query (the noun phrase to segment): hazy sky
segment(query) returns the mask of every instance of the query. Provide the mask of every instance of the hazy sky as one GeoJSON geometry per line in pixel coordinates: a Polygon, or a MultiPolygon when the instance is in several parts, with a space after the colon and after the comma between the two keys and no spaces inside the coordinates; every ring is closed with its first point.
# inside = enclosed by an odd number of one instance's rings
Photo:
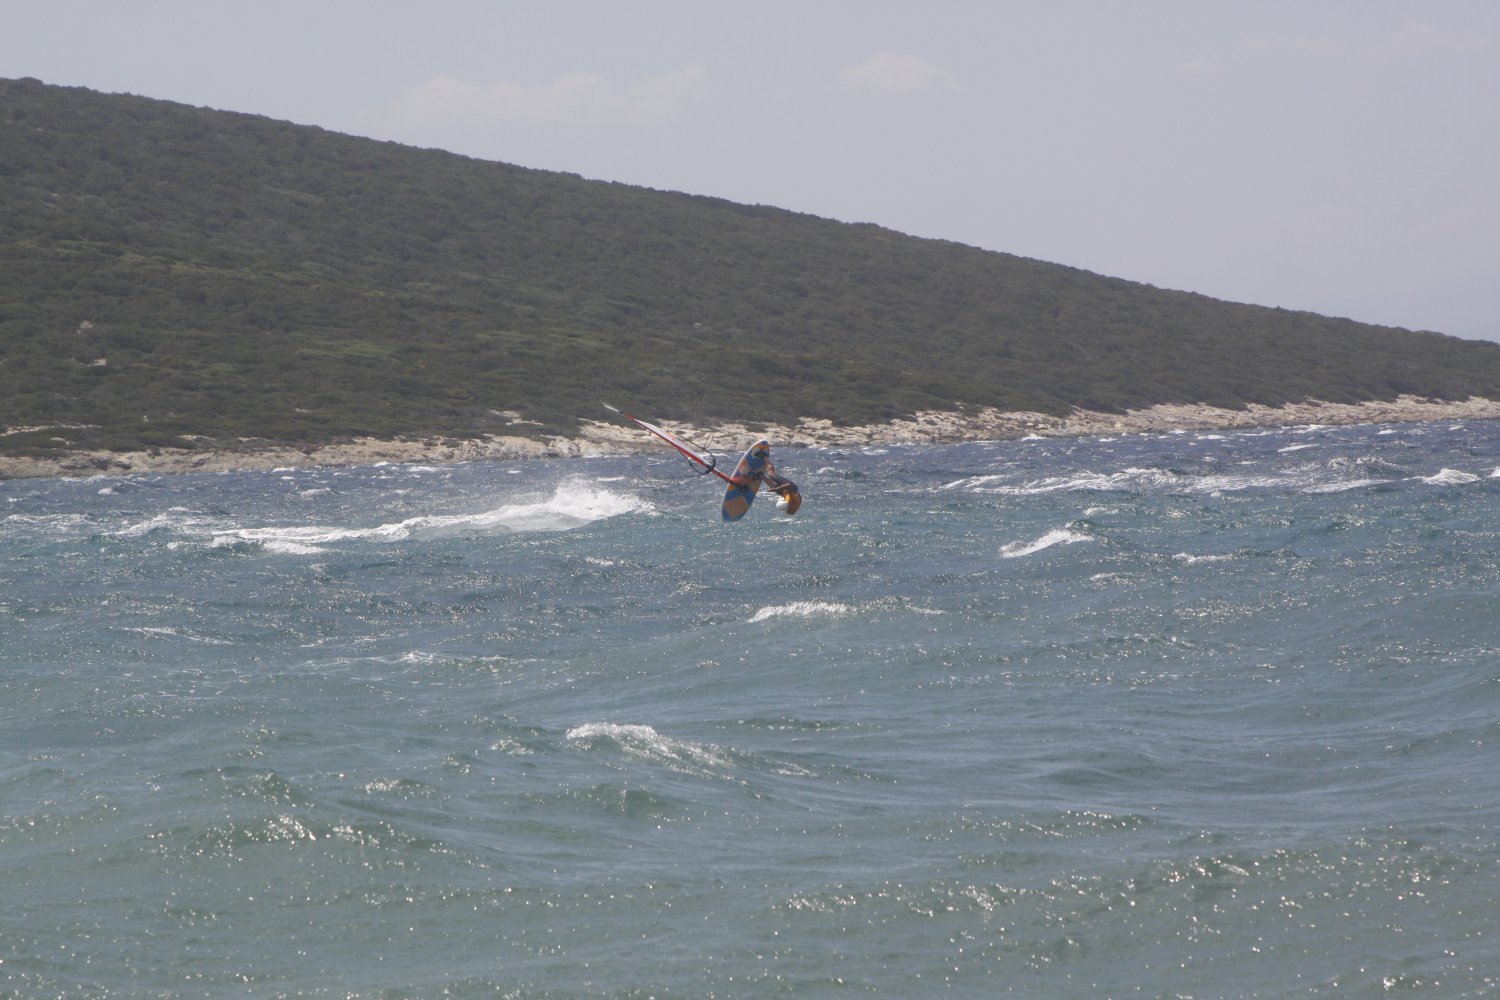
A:
{"type": "Polygon", "coordinates": [[[0,74],[244,112],[594,178],[760,203],[999,250],[1215,297],[1352,316],[1367,321],[1500,339],[1500,0],[749,0],[735,4],[701,0],[401,0],[181,0],[0,0],[0,74]]]}

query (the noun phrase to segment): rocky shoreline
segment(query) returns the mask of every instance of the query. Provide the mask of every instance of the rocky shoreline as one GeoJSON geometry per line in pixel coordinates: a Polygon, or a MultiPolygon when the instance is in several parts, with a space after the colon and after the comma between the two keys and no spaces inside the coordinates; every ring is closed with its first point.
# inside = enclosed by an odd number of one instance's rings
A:
{"type": "MultiPolygon", "coordinates": [[[[838,428],[827,420],[803,419],[794,425],[722,424],[701,427],[663,421],[663,425],[723,452],[736,452],[756,437],[768,437],[776,447],[857,447],[892,444],[931,444],[1044,437],[1111,435],[1255,427],[1500,419],[1500,401],[1475,397],[1462,401],[1434,401],[1408,396],[1394,400],[1343,404],[1311,401],[1275,407],[1253,405],[1238,411],[1201,405],[1163,404],[1119,414],[1077,410],[1066,417],[980,408],[927,412],[882,424],[838,428]]],[[[299,447],[243,439],[230,448],[168,449],[132,452],[80,451],[47,459],[0,456],[0,479],[143,474],[161,474],[396,463],[446,464],[469,461],[602,456],[647,452],[662,446],[633,425],[585,420],[576,436],[539,439],[493,435],[478,439],[431,438],[403,440],[360,439],[299,447]]]]}

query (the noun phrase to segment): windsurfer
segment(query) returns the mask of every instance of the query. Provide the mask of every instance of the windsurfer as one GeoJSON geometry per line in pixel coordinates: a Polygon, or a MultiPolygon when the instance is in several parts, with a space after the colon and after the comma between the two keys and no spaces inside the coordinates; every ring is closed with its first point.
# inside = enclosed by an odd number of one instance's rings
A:
{"type": "Polygon", "coordinates": [[[712,455],[677,434],[603,403],[611,411],[633,422],[661,439],[679,452],[701,474],[713,474],[729,484],[721,508],[722,518],[727,521],[737,521],[746,514],[762,485],[780,496],[776,507],[788,514],[795,514],[801,505],[801,497],[796,484],[778,474],[770,459],[770,442],[764,439],[759,440],[743,455],[732,476],[717,467],[717,459],[712,455]]]}
{"type": "Polygon", "coordinates": [[[727,481],[733,487],[745,488],[752,496],[764,484],[768,490],[778,493],[787,504],[782,509],[793,514],[800,505],[800,495],[795,484],[777,473],[770,456],[771,445],[767,439],[755,441],[727,481]]]}

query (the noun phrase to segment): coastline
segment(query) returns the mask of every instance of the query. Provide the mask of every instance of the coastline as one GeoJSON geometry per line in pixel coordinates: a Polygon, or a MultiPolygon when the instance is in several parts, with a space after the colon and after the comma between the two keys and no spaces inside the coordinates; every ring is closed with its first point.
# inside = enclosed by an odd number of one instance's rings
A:
{"type": "MultiPolygon", "coordinates": [[[[1313,401],[1270,407],[1252,404],[1239,411],[1194,404],[1162,404],[1118,414],[1078,410],[1065,417],[1029,412],[1005,412],[989,408],[963,408],[957,411],[928,411],[882,424],[838,428],[826,420],[805,418],[794,425],[724,423],[701,427],[663,420],[665,427],[728,452],[737,452],[758,437],[768,437],[776,447],[855,447],[896,444],[943,444],[969,441],[1126,434],[1261,427],[1500,419],[1500,401],[1474,397],[1461,401],[1433,401],[1407,395],[1394,400],[1341,404],[1313,401]]],[[[164,448],[133,452],[79,451],[52,458],[0,456],[0,480],[28,478],[84,478],[103,475],[163,474],[401,463],[448,464],[467,461],[610,456],[656,451],[661,445],[632,425],[585,420],[576,436],[539,439],[493,435],[482,438],[362,439],[300,447],[243,439],[233,448],[179,449],[164,448]]]]}

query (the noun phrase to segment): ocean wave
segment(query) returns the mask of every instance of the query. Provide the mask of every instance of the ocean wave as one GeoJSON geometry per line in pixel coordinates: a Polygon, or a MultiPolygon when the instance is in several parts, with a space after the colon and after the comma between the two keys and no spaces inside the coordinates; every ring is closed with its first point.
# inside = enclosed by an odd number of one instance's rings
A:
{"type": "Polygon", "coordinates": [[[164,626],[139,626],[123,628],[124,631],[140,635],[148,639],[159,639],[164,640],[181,639],[211,645],[235,645],[232,641],[203,634],[202,632],[182,627],[164,626]]]}
{"type": "Polygon", "coordinates": [[[178,533],[191,533],[205,531],[209,522],[203,517],[179,507],[175,507],[152,515],[146,519],[106,533],[109,537],[120,538],[138,538],[160,531],[178,533]]]}
{"type": "Polygon", "coordinates": [[[285,554],[312,554],[323,551],[322,546],[351,541],[397,542],[415,538],[439,538],[463,535],[508,532],[565,531],[634,511],[651,509],[650,504],[638,497],[602,488],[593,482],[570,481],[557,486],[552,496],[542,500],[509,504],[479,513],[459,515],[426,515],[367,528],[347,528],[331,526],[277,526],[214,531],[213,546],[233,546],[248,542],[260,546],[264,551],[285,554]]]}
{"type": "MultiPolygon", "coordinates": [[[[1377,485],[1397,479],[1405,474],[1401,468],[1373,457],[1340,458],[1323,463],[1312,463],[1270,472],[1188,471],[1166,468],[1130,467],[1114,472],[1079,471],[1015,482],[1012,476],[995,473],[976,475],[947,482],[938,488],[1023,497],[1060,493],[1104,493],[1190,495],[1214,495],[1261,490],[1296,490],[1306,493],[1331,493],[1377,485]]],[[[1297,445],[1280,451],[1299,450],[1317,445],[1297,445]]]]}
{"type": "Polygon", "coordinates": [[[1197,555],[1185,552],[1180,552],[1171,557],[1177,561],[1189,565],[1212,563],[1227,561],[1234,559],[1236,554],[1228,553],[1223,553],[1203,555],[1197,555]]]}
{"type": "Polygon", "coordinates": [[[692,773],[704,773],[723,770],[731,766],[731,760],[721,749],[710,744],[699,744],[665,736],[649,725],[594,722],[576,726],[565,734],[569,741],[593,747],[612,746],[629,756],[692,773]]]}
{"type": "Polygon", "coordinates": [[[856,609],[850,605],[832,602],[810,601],[798,601],[786,605],[768,606],[760,608],[749,620],[753,623],[767,620],[777,617],[797,617],[840,616],[853,613],[856,609]]]}
{"type": "Polygon", "coordinates": [[[1003,558],[1016,558],[1031,555],[1057,545],[1093,541],[1092,536],[1069,528],[1051,530],[1032,542],[1012,542],[1002,546],[1000,553],[1003,558]]]}
{"type": "Polygon", "coordinates": [[[999,475],[985,475],[954,481],[944,485],[944,489],[962,488],[973,491],[1015,496],[1027,496],[1074,492],[1168,493],[1211,494],[1278,487],[1286,484],[1280,477],[1224,474],[1198,475],[1166,469],[1130,467],[1114,473],[1077,472],[1066,475],[1045,477],[1007,485],[999,475]]]}
{"type": "Polygon", "coordinates": [[[1353,480],[1314,484],[1305,487],[1300,491],[1307,494],[1331,494],[1381,485],[1389,480],[1365,478],[1353,480]]]}
{"type": "Polygon", "coordinates": [[[1443,468],[1437,474],[1427,477],[1420,477],[1425,484],[1445,486],[1454,485],[1464,485],[1478,481],[1481,477],[1475,474],[1449,468],[1443,468]]]}
{"type": "Polygon", "coordinates": [[[70,534],[77,530],[90,528],[93,524],[86,514],[78,513],[54,514],[26,514],[16,513],[0,518],[0,537],[7,537],[13,535],[32,535],[44,537],[57,537],[70,534]]]}

